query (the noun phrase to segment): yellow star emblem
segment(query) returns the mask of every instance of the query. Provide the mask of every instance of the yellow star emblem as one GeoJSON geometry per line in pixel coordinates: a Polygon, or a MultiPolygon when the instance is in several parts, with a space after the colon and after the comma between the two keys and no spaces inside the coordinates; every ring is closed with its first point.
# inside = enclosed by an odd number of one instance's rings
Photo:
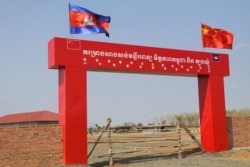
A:
{"type": "Polygon", "coordinates": [[[205,26],[203,29],[202,27],[202,33],[205,35],[207,35],[209,31],[205,26]]]}

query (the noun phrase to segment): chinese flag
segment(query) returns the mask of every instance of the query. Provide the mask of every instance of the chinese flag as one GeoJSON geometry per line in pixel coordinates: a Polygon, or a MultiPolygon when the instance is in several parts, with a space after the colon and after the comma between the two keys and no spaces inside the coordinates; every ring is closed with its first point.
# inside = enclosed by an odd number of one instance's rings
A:
{"type": "Polygon", "coordinates": [[[228,49],[232,49],[233,41],[233,35],[232,33],[222,29],[214,28],[211,27],[207,25],[203,24],[201,24],[202,42],[203,48],[219,48],[228,49]]]}
{"type": "Polygon", "coordinates": [[[72,39],[68,39],[67,42],[67,49],[80,50],[81,48],[81,41],[80,40],[72,39]]]}

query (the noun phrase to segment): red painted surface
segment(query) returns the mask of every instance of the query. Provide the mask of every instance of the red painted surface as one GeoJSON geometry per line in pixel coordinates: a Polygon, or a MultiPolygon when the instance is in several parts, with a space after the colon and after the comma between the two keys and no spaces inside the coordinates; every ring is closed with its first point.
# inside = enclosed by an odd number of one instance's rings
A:
{"type": "Polygon", "coordinates": [[[87,132],[87,103],[86,80],[86,68],[82,67],[65,66],[65,68],[60,68],[59,71],[59,123],[63,125],[63,159],[65,164],[86,164],[87,162],[86,155],[87,157],[87,140],[86,136],[87,132]]]}
{"type": "Polygon", "coordinates": [[[224,76],[229,76],[229,60],[227,54],[216,54],[204,52],[171,49],[119,44],[60,38],[54,38],[49,41],[48,58],[48,67],[51,69],[59,69],[59,120],[64,128],[63,132],[64,138],[63,144],[64,152],[64,160],[65,164],[87,164],[87,123],[86,74],[87,70],[118,72],[152,74],[171,75],[192,76],[198,78],[198,82],[200,109],[201,127],[202,144],[206,151],[216,152],[228,149],[226,126],[224,88],[224,76]]]}
{"type": "Polygon", "coordinates": [[[200,108],[200,119],[201,141],[202,145],[204,148],[204,150],[211,152],[216,152],[228,150],[228,143],[226,121],[225,101],[224,94],[224,86],[223,77],[219,75],[211,75],[207,76],[199,76],[198,79],[199,98],[200,108]]]}

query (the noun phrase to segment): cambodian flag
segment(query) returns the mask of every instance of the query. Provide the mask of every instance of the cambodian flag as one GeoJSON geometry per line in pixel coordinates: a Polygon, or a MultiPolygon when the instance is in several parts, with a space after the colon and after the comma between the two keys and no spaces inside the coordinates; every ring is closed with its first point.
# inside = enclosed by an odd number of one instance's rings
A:
{"type": "Polygon", "coordinates": [[[212,60],[218,62],[220,61],[220,54],[212,54],[212,60]]]}
{"type": "Polygon", "coordinates": [[[75,5],[69,4],[69,18],[70,30],[70,34],[87,34],[104,33],[109,37],[108,29],[111,18],[110,16],[103,16],[95,13],[89,10],[75,5]]]}

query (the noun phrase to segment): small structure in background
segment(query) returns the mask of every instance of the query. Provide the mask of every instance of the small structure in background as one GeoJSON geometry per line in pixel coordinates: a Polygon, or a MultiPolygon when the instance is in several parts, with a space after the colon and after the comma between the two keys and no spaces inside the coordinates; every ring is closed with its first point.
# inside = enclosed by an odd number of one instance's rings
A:
{"type": "Polygon", "coordinates": [[[45,125],[54,124],[58,124],[58,114],[50,111],[44,110],[43,111],[39,111],[27,112],[22,113],[10,114],[0,117],[0,127],[5,127],[22,126],[30,126],[45,125]]]}

